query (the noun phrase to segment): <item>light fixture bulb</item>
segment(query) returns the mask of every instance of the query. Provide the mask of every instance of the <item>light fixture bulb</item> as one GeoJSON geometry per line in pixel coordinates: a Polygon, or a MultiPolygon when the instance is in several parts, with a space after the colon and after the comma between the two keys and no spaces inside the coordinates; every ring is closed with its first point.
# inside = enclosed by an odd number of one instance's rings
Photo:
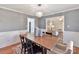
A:
{"type": "Polygon", "coordinates": [[[43,13],[41,12],[36,12],[36,16],[38,17],[42,17],[43,15],[43,13]]]}

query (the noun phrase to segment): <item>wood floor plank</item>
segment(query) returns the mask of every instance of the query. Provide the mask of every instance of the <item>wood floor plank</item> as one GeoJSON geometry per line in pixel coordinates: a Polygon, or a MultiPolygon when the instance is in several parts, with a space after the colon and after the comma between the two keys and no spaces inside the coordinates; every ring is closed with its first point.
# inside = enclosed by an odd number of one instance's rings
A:
{"type": "Polygon", "coordinates": [[[13,54],[13,49],[11,48],[17,48],[15,47],[21,43],[15,43],[17,44],[13,44],[13,45],[2,48],[0,48],[0,54],[13,54]]]}

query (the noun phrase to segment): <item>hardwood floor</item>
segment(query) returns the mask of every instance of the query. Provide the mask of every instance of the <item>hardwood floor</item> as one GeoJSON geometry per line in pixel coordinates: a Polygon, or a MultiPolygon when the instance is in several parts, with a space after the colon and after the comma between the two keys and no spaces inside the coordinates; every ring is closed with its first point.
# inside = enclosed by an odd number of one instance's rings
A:
{"type": "Polygon", "coordinates": [[[76,54],[79,54],[79,48],[77,46],[76,50],[76,54]]]}
{"type": "Polygon", "coordinates": [[[13,48],[17,48],[15,47],[21,43],[18,43],[10,46],[9,46],[2,48],[0,48],[0,54],[14,54],[13,49],[13,48]]]}
{"type": "MultiPolygon", "coordinates": [[[[21,43],[18,43],[10,46],[5,47],[0,49],[0,54],[14,54],[13,48],[16,48],[18,44],[19,45],[21,43]]],[[[79,48],[77,47],[74,49],[75,53],[75,54],[79,54],[79,48]]]]}

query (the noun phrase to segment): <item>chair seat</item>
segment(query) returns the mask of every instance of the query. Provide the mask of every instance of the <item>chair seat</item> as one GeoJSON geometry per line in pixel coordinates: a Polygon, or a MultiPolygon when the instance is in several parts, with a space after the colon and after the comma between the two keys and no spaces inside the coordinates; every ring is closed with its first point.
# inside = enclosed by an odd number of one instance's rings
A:
{"type": "Polygon", "coordinates": [[[54,48],[53,47],[51,52],[53,52],[59,54],[64,54],[66,51],[66,45],[62,43],[57,43],[59,44],[56,44],[54,48]]]}
{"type": "Polygon", "coordinates": [[[66,50],[66,47],[67,45],[63,43],[58,43],[58,45],[57,43],[55,47],[62,50],[66,50]]]}
{"type": "Polygon", "coordinates": [[[20,34],[21,46],[22,44],[21,48],[22,46],[21,50],[22,51],[20,52],[25,54],[27,52],[31,54],[32,52],[32,42],[28,39],[25,37],[24,38],[24,34],[20,34]]]}
{"type": "Polygon", "coordinates": [[[64,54],[65,52],[65,50],[62,50],[58,48],[54,48],[52,52],[59,54],[64,54]]]}

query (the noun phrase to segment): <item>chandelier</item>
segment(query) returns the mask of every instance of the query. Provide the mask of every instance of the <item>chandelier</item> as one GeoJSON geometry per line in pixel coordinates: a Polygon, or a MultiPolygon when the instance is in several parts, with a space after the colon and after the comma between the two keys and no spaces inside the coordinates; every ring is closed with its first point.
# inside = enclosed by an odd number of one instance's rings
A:
{"type": "MultiPolygon", "coordinates": [[[[43,12],[39,11],[37,11],[36,14],[37,17],[42,17],[43,16],[43,12]]],[[[43,5],[41,4],[36,5],[39,7],[40,7],[43,5]]]]}

